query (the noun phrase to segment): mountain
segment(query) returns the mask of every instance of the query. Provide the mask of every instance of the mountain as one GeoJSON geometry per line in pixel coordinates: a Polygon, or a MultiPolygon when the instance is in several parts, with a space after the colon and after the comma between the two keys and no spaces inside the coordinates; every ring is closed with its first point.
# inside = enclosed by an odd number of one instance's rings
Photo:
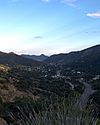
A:
{"type": "Polygon", "coordinates": [[[86,69],[88,71],[92,71],[90,70],[95,71],[99,73],[100,73],[100,45],[97,45],[80,51],[77,51],[64,54],[53,55],[49,57],[49,58],[44,61],[47,63],[55,64],[59,64],[63,65],[62,64],[74,67],[75,68],[81,69],[84,70],[86,69]]]}
{"type": "Polygon", "coordinates": [[[41,65],[41,63],[37,61],[33,61],[35,60],[25,58],[12,52],[8,53],[0,52],[0,64],[4,64],[13,65],[17,65],[15,64],[20,65],[34,66],[41,65]]]}
{"type": "Polygon", "coordinates": [[[39,55],[40,56],[34,55],[23,55],[25,54],[21,55],[23,57],[34,60],[42,62],[43,61],[47,59],[49,57],[43,54],[39,55]]]}
{"type": "Polygon", "coordinates": [[[46,59],[45,62],[50,63],[58,63],[61,64],[59,63],[63,64],[67,64],[80,61],[80,62],[89,61],[90,63],[90,57],[92,60],[93,61],[99,57],[100,55],[100,45],[97,45],[83,50],[81,51],[77,51],[64,54],[63,53],[61,54],[53,55],[46,59]]]}

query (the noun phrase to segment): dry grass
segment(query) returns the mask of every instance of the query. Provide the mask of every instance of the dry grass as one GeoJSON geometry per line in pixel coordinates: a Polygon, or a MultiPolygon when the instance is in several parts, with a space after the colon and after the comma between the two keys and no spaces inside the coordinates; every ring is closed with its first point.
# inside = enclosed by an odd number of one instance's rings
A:
{"type": "Polygon", "coordinates": [[[34,100],[36,100],[40,97],[37,96],[35,96],[30,92],[26,92],[17,90],[15,86],[12,84],[6,83],[4,84],[0,84],[0,97],[2,98],[3,102],[14,102],[12,101],[16,98],[14,97],[20,97],[21,98],[26,97],[30,97],[34,100]]]}
{"type": "Polygon", "coordinates": [[[29,102],[26,107],[23,108],[26,110],[22,110],[22,107],[18,107],[18,108],[20,112],[20,118],[19,120],[15,118],[14,114],[10,114],[12,119],[16,120],[14,121],[16,122],[12,125],[97,125],[97,118],[93,116],[93,110],[87,109],[85,109],[81,110],[77,104],[76,106],[76,99],[69,98],[71,99],[63,99],[63,101],[59,103],[58,98],[55,103],[54,101],[53,103],[52,98],[50,103],[48,108],[46,103],[44,103],[44,107],[45,107],[44,111],[42,111],[38,113],[37,114],[29,102]],[[26,112],[28,113],[26,116],[26,112]]]}

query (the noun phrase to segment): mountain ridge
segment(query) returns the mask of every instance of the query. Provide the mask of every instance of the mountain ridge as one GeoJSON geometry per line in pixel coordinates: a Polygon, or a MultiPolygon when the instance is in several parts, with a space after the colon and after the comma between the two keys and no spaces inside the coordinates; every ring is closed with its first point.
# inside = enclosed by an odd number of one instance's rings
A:
{"type": "Polygon", "coordinates": [[[26,58],[38,61],[42,62],[43,61],[47,59],[49,57],[43,54],[39,55],[32,55],[22,54],[21,56],[26,58]]]}
{"type": "Polygon", "coordinates": [[[38,61],[32,60],[33,59],[28,59],[16,54],[17,53],[12,52],[8,53],[2,52],[0,50],[0,63],[3,64],[14,65],[18,64],[16,65],[22,65],[33,66],[37,66],[42,64],[38,61]]]}
{"type": "Polygon", "coordinates": [[[95,51],[95,53],[99,52],[100,54],[100,44],[97,45],[81,50],[82,51],[74,51],[67,53],[63,53],[51,55],[52,56],[48,57],[49,58],[45,60],[45,62],[50,63],[57,63],[65,61],[71,58],[72,60],[71,59],[71,63],[73,60],[72,58],[74,58],[75,61],[76,60],[83,56],[86,56],[88,54],[89,55],[90,54],[94,54],[95,51]],[[80,57],[76,57],[79,56],[80,56],[80,57]]]}
{"type": "Polygon", "coordinates": [[[95,45],[97,46],[93,46],[89,48],[79,51],[71,52],[66,54],[62,54],[54,55],[50,56],[46,61],[45,59],[45,63],[49,64],[53,64],[53,65],[57,64],[58,65],[66,65],[70,67],[73,67],[74,69],[81,70],[87,72],[93,72],[97,74],[100,74],[100,45],[95,45]]]}
{"type": "Polygon", "coordinates": [[[17,55],[16,53],[12,52],[7,53],[3,52],[0,51],[0,61],[1,65],[2,63],[7,64],[15,64],[30,65],[39,65],[37,64],[41,65],[39,64],[44,63],[51,64],[49,63],[55,64],[59,64],[74,65],[74,64],[76,65],[80,64],[82,65],[87,63],[88,64],[92,65],[93,64],[94,66],[94,63],[98,65],[100,64],[100,44],[96,45],[82,50],[80,51],[73,51],[69,53],[64,53],[51,55],[50,57],[46,56],[43,54],[39,55],[41,56],[33,55],[27,55],[21,54],[23,55],[17,55]],[[32,59],[35,58],[37,59],[32,59]]]}

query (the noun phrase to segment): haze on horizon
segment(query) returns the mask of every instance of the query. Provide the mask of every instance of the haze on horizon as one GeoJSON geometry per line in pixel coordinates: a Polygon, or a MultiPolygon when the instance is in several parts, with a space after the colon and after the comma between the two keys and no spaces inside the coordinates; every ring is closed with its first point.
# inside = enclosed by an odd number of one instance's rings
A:
{"type": "Polygon", "coordinates": [[[49,55],[57,53],[68,52],[74,50],[80,50],[100,43],[100,1],[98,0],[83,0],[85,1],[79,0],[0,0],[0,51],[9,52],[13,51],[19,54],[23,53],[30,54],[35,54],[37,55],[43,53],[47,55],[49,55]]]}

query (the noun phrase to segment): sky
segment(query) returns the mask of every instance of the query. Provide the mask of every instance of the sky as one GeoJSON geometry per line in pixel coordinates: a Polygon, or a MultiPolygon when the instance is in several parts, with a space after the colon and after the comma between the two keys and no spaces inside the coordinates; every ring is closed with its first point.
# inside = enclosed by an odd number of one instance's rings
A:
{"type": "Polygon", "coordinates": [[[100,44],[100,0],[0,0],[0,51],[7,52],[12,52],[12,51],[18,54],[37,54],[35,55],[43,54],[50,55],[60,53],[66,53],[71,51],[80,50],[84,49],[97,44],[100,44]]]}

